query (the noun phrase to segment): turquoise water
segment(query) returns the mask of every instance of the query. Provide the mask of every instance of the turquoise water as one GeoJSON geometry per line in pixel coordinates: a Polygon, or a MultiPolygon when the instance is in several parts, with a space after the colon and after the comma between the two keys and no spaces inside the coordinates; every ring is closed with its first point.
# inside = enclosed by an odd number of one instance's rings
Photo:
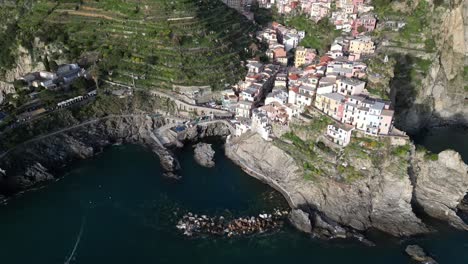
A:
{"type": "MultiPolygon", "coordinates": [[[[275,233],[245,238],[228,239],[224,238],[189,238],[182,236],[174,227],[178,217],[173,213],[189,211],[211,215],[218,214],[230,214],[238,216],[267,212],[273,208],[287,206],[281,196],[267,186],[248,176],[223,155],[219,145],[216,149],[216,167],[211,169],[202,168],[193,161],[191,148],[187,148],[179,152],[183,181],[176,182],[163,178],[158,159],[149,151],[140,147],[131,145],[113,147],[94,158],[74,164],[62,180],[52,183],[45,188],[29,192],[11,200],[7,205],[0,207],[0,262],[8,264],[29,263],[100,263],[292,263],[296,261],[318,263],[412,263],[403,252],[404,246],[412,241],[401,241],[378,233],[369,235],[377,242],[377,247],[367,247],[357,242],[348,240],[328,242],[314,239],[287,226],[275,233]]],[[[415,241],[422,245],[441,263],[468,264],[468,234],[447,229],[438,234],[419,238],[415,241]]]]}

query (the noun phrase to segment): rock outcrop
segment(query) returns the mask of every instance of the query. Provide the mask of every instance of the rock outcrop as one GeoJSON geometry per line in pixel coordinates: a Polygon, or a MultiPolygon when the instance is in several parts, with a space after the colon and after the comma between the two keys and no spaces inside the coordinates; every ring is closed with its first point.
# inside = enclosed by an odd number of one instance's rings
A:
{"type": "Polygon", "coordinates": [[[99,152],[104,148],[115,143],[128,143],[141,144],[151,148],[159,157],[162,165],[169,176],[174,176],[180,165],[170,152],[162,146],[152,132],[163,124],[163,119],[153,119],[141,114],[133,116],[125,116],[105,119],[62,133],[56,134],[23,144],[13,150],[0,160],[0,167],[5,171],[4,176],[0,178],[0,193],[8,194],[26,189],[40,182],[55,178],[54,174],[62,167],[75,160],[88,158],[99,152]]]}
{"type": "Polygon", "coordinates": [[[429,257],[421,247],[417,245],[408,245],[405,250],[406,253],[413,259],[421,263],[428,264],[437,264],[437,263],[433,258],[429,257]]]}
{"type": "MultiPolygon", "coordinates": [[[[166,124],[164,117],[152,117],[142,114],[133,114],[104,118],[81,126],[77,124],[76,128],[45,137],[42,136],[36,140],[32,140],[18,146],[0,159],[0,194],[10,194],[27,189],[38,183],[55,178],[59,169],[75,160],[86,159],[100,152],[106,147],[116,143],[122,143],[139,144],[149,148],[158,156],[167,177],[178,179],[177,171],[181,168],[178,161],[170,149],[164,147],[156,130],[166,124]]],[[[210,124],[194,126],[181,135],[180,140],[193,141],[212,136],[225,136],[229,134],[229,130],[224,124],[215,122],[210,124]]],[[[167,145],[175,145],[177,139],[173,138],[174,142],[167,145]]]]}
{"type": "Polygon", "coordinates": [[[299,230],[306,233],[311,233],[312,231],[312,225],[311,223],[309,214],[305,212],[300,209],[293,209],[290,213],[289,218],[290,222],[299,230]]]}
{"type": "Polygon", "coordinates": [[[263,140],[258,135],[252,134],[226,144],[226,152],[229,157],[249,171],[253,171],[255,175],[278,189],[286,195],[292,207],[304,209],[316,220],[315,214],[320,211],[320,221],[326,221],[337,232],[332,236],[342,234],[341,228],[345,227],[360,230],[366,230],[370,228],[375,228],[399,236],[403,236],[426,232],[427,228],[413,212],[411,207],[412,187],[409,178],[402,179],[384,171],[380,173],[369,175],[364,179],[351,184],[344,184],[328,178],[319,178],[315,181],[305,180],[300,169],[292,157],[274,145],[263,140]]]}
{"type": "Polygon", "coordinates": [[[460,229],[468,230],[468,226],[457,214],[458,207],[468,191],[468,166],[462,160],[460,156],[457,152],[451,150],[447,150],[440,153],[437,160],[426,160],[423,153],[416,153],[413,163],[413,168],[415,176],[415,201],[421,206],[425,213],[433,217],[447,221],[452,225],[460,229]]]}
{"type": "Polygon", "coordinates": [[[214,167],[215,165],[214,158],[215,152],[213,149],[211,144],[201,143],[197,143],[199,144],[194,145],[194,157],[196,162],[205,167],[214,167]]]}
{"type": "MultiPolygon", "coordinates": [[[[422,221],[413,211],[412,205],[413,193],[413,186],[409,176],[395,175],[390,171],[384,169],[375,171],[371,170],[360,180],[350,183],[343,183],[327,177],[318,177],[312,181],[304,179],[302,172],[292,157],[272,143],[264,141],[257,134],[249,134],[237,139],[230,140],[226,145],[226,154],[249,173],[272,186],[285,195],[290,205],[295,209],[300,209],[305,212],[295,211],[292,216],[293,222],[299,229],[307,231],[310,223],[312,232],[331,237],[353,236],[352,230],[360,230],[377,229],[398,236],[406,236],[430,231],[422,221]],[[309,221],[304,219],[308,213],[309,221]]],[[[418,158],[414,162],[419,168],[415,170],[416,184],[415,193],[417,202],[422,205],[429,214],[440,219],[447,220],[461,228],[465,226],[456,215],[456,208],[468,189],[466,171],[466,166],[455,152],[449,151],[440,154],[439,162],[427,162],[418,158]]],[[[385,163],[395,162],[390,158],[381,160],[381,168],[385,168],[385,163]]]]}

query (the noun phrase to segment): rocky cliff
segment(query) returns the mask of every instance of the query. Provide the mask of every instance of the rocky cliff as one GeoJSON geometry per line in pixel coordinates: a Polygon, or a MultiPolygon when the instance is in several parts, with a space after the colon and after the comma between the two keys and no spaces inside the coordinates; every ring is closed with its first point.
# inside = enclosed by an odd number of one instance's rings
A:
{"type": "Polygon", "coordinates": [[[468,230],[468,225],[457,215],[458,207],[468,192],[468,165],[465,164],[458,153],[451,150],[447,150],[440,153],[437,160],[426,160],[423,153],[416,153],[414,157],[413,164],[415,188],[414,195],[415,200],[419,206],[421,206],[425,213],[433,217],[447,221],[452,225],[460,229],[468,230]]]}
{"type": "MultiPolygon", "coordinates": [[[[88,158],[100,152],[106,147],[116,143],[122,143],[139,144],[152,149],[154,153],[158,155],[166,176],[178,178],[176,170],[180,169],[178,162],[170,150],[163,146],[157,130],[164,125],[166,120],[162,117],[152,117],[142,114],[125,115],[108,117],[97,120],[60,133],[43,136],[31,140],[17,146],[0,159],[0,195],[6,195],[27,189],[38,183],[51,180],[59,175],[60,169],[76,160],[88,158]]],[[[204,137],[217,136],[224,136],[230,133],[224,125],[216,123],[192,127],[177,141],[180,145],[183,141],[189,140],[196,141],[204,137]]],[[[170,145],[176,145],[174,140],[170,145]]]]}
{"type": "Polygon", "coordinates": [[[349,236],[352,229],[364,231],[373,228],[398,236],[412,235],[430,231],[419,217],[414,213],[412,205],[413,193],[416,192],[416,201],[422,205],[430,215],[441,219],[455,221],[454,209],[463,197],[463,193],[468,190],[466,184],[467,178],[465,165],[459,159],[449,162],[451,154],[453,158],[453,152],[442,153],[439,161],[432,163],[416,158],[415,162],[419,169],[415,173],[417,187],[415,189],[408,174],[404,177],[384,168],[395,160],[389,159],[382,159],[380,168],[376,170],[370,170],[362,179],[349,183],[343,183],[328,177],[319,177],[313,181],[305,179],[301,169],[290,155],[271,143],[262,140],[258,135],[252,134],[231,141],[226,146],[226,154],[254,176],[268,183],[283,193],[287,198],[291,206],[301,210],[308,215],[310,228],[305,223],[304,214],[296,212],[298,227],[302,230],[311,230],[316,233],[330,237],[343,236],[349,236]],[[448,188],[441,188],[434,196],[430,191],[432,187],[455,175],[455,179],[445,183],[448,188]],[[444,217],[447,211],[451,217],[444,217]],[[435,166],[438,170],[431,170],[435,166]]]}
{"type": "Polygon", "coordinates": [[[468,60],[468,0],[456,0],[454,1],[445,1],[440,5],[436,5],[430,1],[431,10],[430,23],[430,35],[425,38],[435,40],[435,55],[430,59],[431,63],[425,76],[420,83],[410,85],[398,83],[392,88],[400,94],[398,100],[409,100],[408,104],[402,109],[397,109],[398,115],[397,120],[398,126],[409,132],[415,133],[421,128],[444,124],[468,124],[468,78],[467,74],[468,60]]]}
{"type": "Polygon", "coordinates": [[[150,147],[155,153],[159,155],[162,164],[166,171],[171,172],[178,168],[177,161],[172,157],[171,153],[167,151],[153,138],[152,131],[163,124],[163,119],[155,119],[142,115],[119,117],[106,119],[65,132],[47,137],[21,145],[13,150],[0,160],[0,166],[4,171],[3,175],[0,179],[0,191],[6,194],[25,189],[40,182],[49,180],[55,177],[56,172],[62,167],[74,160],[87,158],[99,152],[104,148],[112,144],[122,142],[140,144],[150,147]]]}

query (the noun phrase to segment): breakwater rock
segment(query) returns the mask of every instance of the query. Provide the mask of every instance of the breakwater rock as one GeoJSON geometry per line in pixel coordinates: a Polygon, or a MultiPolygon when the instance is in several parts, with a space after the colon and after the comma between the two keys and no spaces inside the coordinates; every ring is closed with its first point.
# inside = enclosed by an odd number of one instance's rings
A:
{"type": "Polygon", "coordinates": [[[214,158],[215,152],[213,149],[211,144],[201,143],[197,143],[194,147],[194,157],[196,162],[205,167],[214,167],[215,165],[214,158]]]}
{"type": "Polygon", "coordinates": [[[285,211],[276,210],[271,214],[260,214],[257,216],[244,217],[232,219],[228,219],[222,216],[209,217],[205,215],[199,215],[191,213],[185,214],[176,226],[185,236],[201,236],[212,235],[228,237],[244,236],[264,233],[273,231],[282,227],[289,212],[285,211]]]}

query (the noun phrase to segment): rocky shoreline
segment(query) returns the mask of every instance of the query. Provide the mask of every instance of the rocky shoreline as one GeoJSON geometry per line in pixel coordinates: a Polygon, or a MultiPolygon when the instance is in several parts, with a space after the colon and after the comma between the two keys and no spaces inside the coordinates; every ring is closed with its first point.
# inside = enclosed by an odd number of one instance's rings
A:
{"type": "Polygon", "coordinates": [[[447,221],[455,227],[466,230],[465,225],[457,214],[457,206],[462,200],[468,189],[468,167],[461,159],[458,153],[448,150],[441,153],[437,161],[429,161],[424,159],[421,154],[413,153],[411,167],[417,170],[415,178],[410,180],[409,174],[406,178],[397,178],[390,174],[378,174],[370,176],[369,180],[348,184],[339,184],[332,180],[322,179],[316,182],[305,182],[299,172],[300,170],[289,155],[276,147],[272,144],[259,140],[256,135],[249,135],[240,140],[236,139],[226,144],[226,155],[240,166],[248,173],[275,188],[284,195],[295,213],[291,218],[293,224],[300,230],[325,238],[348,237],[356,237],[361,240],[361,235],[355,231],[362,232],[371,229],[376,229],[397,236],[409,236],[432,231],[413,210],[414,203],[421,206],[424,212],[433,217],[447,221]],[[446,186],[440,189],[439,193],[431,202],[423,200],[423,195],[432,196],[431,185],[437,185],[446,186]]]}
{"type": "MultiPolygon", "coordinates": [[[[228,136],[225,146],[226,156],[244,169],[247,173],[271,186],[284,196],[292,209],[289,219],[292,224],[300,230],[321,238],[355,238],[367,244],[373,245],[360,233],[370,229],[376,229],[397,236],[410,236],[431,231],[413,210],[413,201],[421,206],[425,213],[448,222],[458,228],[467,230],[466,225],[457,214],[457,207],[468,189],[468,166],[462,162],[458,153],[451,151],[442,152],[437,161],[428,161],[416,153],[412,157],[413,178],[396,178],[391,174],[378,174],[370,176],[367,180],[345,185],[326,179],[319,182],[308,182],[304,180],[296,163],[289,155],[269,142],[262,141],[257,135],[253,134],[248,136],[234,139],[228,136]],[[442,187],[435,190],[434,186],[442,187]]],[[[167,175],[176,179],[179,163],[168,147],[179,146],[188,141],[195,142],[205,137],[217,136],[226,137],[230,132],[224,125],[216,123],[205,126],[194,126],[183,133],[174,137],[163,145],[159,140],[156,130],[164,124],[164,118],[152,118],[142,115],[130,117],[117,117],[64,133],[45,138],[14,150],[0,161],[0,195],[5,197],[23,190],[27,190],[37,184],[55,179],[58,170],[64,165],[78,159],[86,159],[115,143],[126,143],[139,144],[149,148],[158,155],[167,175]]]]}

